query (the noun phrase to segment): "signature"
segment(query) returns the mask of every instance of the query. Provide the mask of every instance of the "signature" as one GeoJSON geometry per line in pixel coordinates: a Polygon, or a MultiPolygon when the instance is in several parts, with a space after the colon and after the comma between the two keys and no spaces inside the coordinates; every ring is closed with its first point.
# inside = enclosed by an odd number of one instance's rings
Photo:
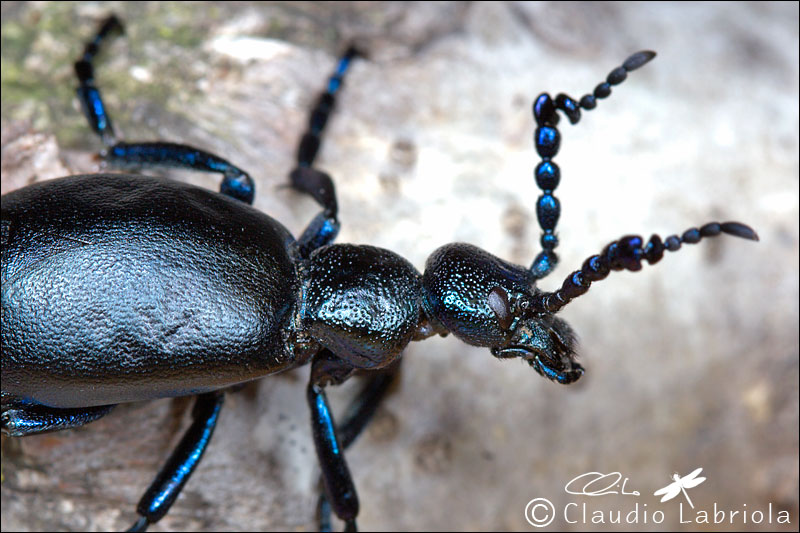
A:
{"type": "Polygon", "coordinates": [[[637,491],[626,491],[626,484],[630,478],[624,478],[620,472],[614,472],[605,474],[598,472],[587,472],[576,477],[569,481],[565,486],[565,491],[570,494],[590,496],[599,496],[611,494],[631,495],[638,496],[641,494],[637,491]]]}

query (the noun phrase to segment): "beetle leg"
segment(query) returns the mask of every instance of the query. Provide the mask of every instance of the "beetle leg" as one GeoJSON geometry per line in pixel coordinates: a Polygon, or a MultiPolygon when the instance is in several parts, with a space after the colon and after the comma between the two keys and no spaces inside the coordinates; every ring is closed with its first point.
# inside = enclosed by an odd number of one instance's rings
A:
{"type": "Polygon", "coordinates": [[[167,167],[182,168],[206,172],[217,172],[223,174],[223,180],[220,186],[220,193],[252,205],[255,193],[255,184],[249,174],[222,158],[213,154],[187,145],[163,142],[140,142],[134,143],[118,142],[103,153],[104,160],[117,167],[167,167]]]}
{"type": "Polygon", "coordinates": [[[99,135],[106,146],[111,146],[117,142],[112,125],[99,91],[95,85],[92,61],[99,50],[101,43],[112,33],[117,32],[121,33],[125,31],[118,18],[113,15],[104,20],[93,39],[86,44],[82,57],[75,63],[74,68],[80,84],[77,90],[77,94],[82,106],[83,111],[93,130],[99,135]]]}
{"type": "Polygon", "coordinates": [[[293,186],[312,195],[324,208],[309,224],[303,232],[297,242],[300,257],[307,258],[313,250],[333,242],[338,234],[340,227],[340,223],[337,216],[337,206],[334,185],[330,176],[323,172],[307,167],[297,167],[290,175],[293,186]]]}
{"type": "MultiPolygon", "coordinates": [[[[354,58],[364,56],[356,47],[350,45],[339,60],[336,70],[329,79],[328,86],[319,96],[309,117],[308,129],[301,138],[297,151],[297,167],[312,167],[321,145],[321,137],[329,117],[335,106],[335,95],[341,88],[344,76],[354,58]]],[[[300,190],[314,196],[314,192],[292,185],[300,190]]]]}
{"type": "Polygon", "coordinates": [[[250,204],[253,200],[255,191],[254,182],[248,174],[223,158],[187,145],[159,142],[132,143],[118,142],[100,92],[95,83],[93,61],[100,48],[101,43],[112,33],[125,31],[117,16],[112,15],[103,22],[94,38],[86,44],[83,54],[74,66],[79,83],[77,94],[90,126],[101,138],[107,149],[102,155],[107,162],[115,166],[124,167],[151,167],[166,166],[221,173],[224,177],[220,187],[220,193],[250,204]]]}
{"type": "Polygon", "coordinates": [[[149,525],[161,519],[169,510],[200,461],[214,431],[224,399],[224,393],[218,391],[199,395],[192,413],[194,420],[171,455],[141,499],[137,507],[137,511],[141,517],[128,531],[145,531],[149,525]]]}
{"type": "Polygon", "coordinates": [[[329,118],[335,106],[335,95],[341,88],[344,76],[353,59],[363,55],[354,46],[350,46],[340,58],[336,70],[329,79],[327,88],[318,97],[314,107],[309,115],[308,128],[302,136],[298,145],[296,157],[296,166],[290,173],[290,184],[292,188],[312,196],[323,208],[323,212],[315,217],[298,240],[301,256],[306,258],[314,249],[333,242],[339,230],[340,225],[337,216],[338,209],[333,181],[328,174],[313,168],[314,162],[319,151],[323,132],[329,118]]]}
{"type": "MultiPolygon", "coordinates": [[[[337,433],[341,447],[345,450],[351,445],[371,421],[381,401],[385,398],[388,391],[396,381],[400,374],[399,370],[402,359],[398,359],[396,363],[392,364],[388,369],[369,375],[367,382],[362,389],[348,407],[337,429],[337,433]]],[[[332,531],[330,517],[331,507],[324,490],[321,490],[317,508],[319,531],[332,531]]]]}
{"type": "Polygon", "coordinates": [[[108,414],[116,405],[112,405],[82,408],[57,409],[41,405],[12,402],[8,405],[4,404],[0,418],[2,422],[2,434],[16,437],[74,428],[90,423],[108,414]]]}
{"type": "Polygon", "coordinates": [[[345,531],[356,531],[356,519],[359,509],[358,496],[344,456],[343,441],[338,437],[334,419],[323,388],[329,384],[339,384],[348,378],[354,370],[325,348],[315,356],[312,364],[311,377],[307,390],[307,399],[311,412],[312,432],[325,490],[331,506],[336,515],[346,523],[345,531]]]}

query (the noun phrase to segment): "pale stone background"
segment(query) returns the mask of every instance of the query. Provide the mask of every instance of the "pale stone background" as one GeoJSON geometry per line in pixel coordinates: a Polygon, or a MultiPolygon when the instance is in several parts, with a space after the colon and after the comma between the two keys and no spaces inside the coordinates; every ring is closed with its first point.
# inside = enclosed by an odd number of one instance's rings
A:
{"type": "MultiPolygon", "coordinates": [[[[317,210],[313,202],[282,188],[310,103],[333,67],[342,43],[354,36],[369,44],[372,58],[354,64],[318,164],[336,176],[343,228],[339,242],[367,243],[395,250],[421,268],[433,249],[453,240],[471,242],[509,260],[528,264],[538,251],[530,103],[541,90],[582,96],[633,51],[650,47],[660,54],[574,127],[562,126],[560,268],[541,285],[549,291],[607,242],[628,233],[667,235],[712,220],[741,220],[756,228],[761,243],[722,237],[668,256],[656,267],[611,276],[561,313],[579,333],[587,376],[572,388],[548,383],[519,361],[501,362],[452,338],[428,340],[408,348],[400,386],[379,411],[374,424],[347,455],[363,502],[359,522],[364,530],[531,530],[522,513],[531,498],[547,497],[560,507],[572,501],[600,511],[662,510],[666,522],[597,526],[567,523],[559,515],[551,529],[697,529],[678,522],[678,499],[662,504],[651,495],[673,475],[703,467],[707,482],[690,492],[697,509],[789,510],[794,531],[798,521],[798,9],[796,3],[361,3],[2,3],[2,191],[45,177],[96,170],[90,156],[99,146],[78,111],[71,65],[102,16],[114,10],[127,22],[128,37],[114,41],[97,72],[116,126],[129,140],[159,138],[206,147],[250,171],[260,183],[256,205],[298,233],[317,210]],[[641,497],[565,495],[566,481],[587,471],[620,472],[641,497]]],[[[79,430],[20,440],[3,439],[2,530],[103,530],[129,527],[135,504],[185,427],[185,399],[122,406],[110,416],[79,430]]],[[[231,393],[207,456],[171,512],[154,530],[313,530],[316,469],[304,396],[306,368],[231,393]]],[[[191,174],[179,177],[216,189],[217,177],[191,174]]],[[[712,529],[772,529],[779,526],[733,523],[712,529]]]]}

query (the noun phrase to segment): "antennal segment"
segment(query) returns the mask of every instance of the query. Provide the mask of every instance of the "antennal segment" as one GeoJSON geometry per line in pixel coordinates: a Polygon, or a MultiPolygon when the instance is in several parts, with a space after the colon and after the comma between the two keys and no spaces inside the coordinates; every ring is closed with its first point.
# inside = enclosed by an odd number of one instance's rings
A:
{"type": "Polygon", "coordinates": [[[639,68],[654,58],[657,53],[650,51],[640,51],[631,56],[620,66],[611,71],[604,81],[595,88],[593,94],[584,95],[579,102],[563,93],[559,93],[554,101],[548,93],[543,93],[533,102],[533,115],[537,125],[534,135],[534,144],[537,152],[542,160],[537,166],[534,173],[537,185],[544,192],[537,200],[537,218],[542,229],[541,243],[542,249],[529,269],[537,280],[543,278],[555,268],[558,258],[554,250],[559,245],[555,230],[560,214],[560,203],[553,193],[560,181],[560,168],[552,160],[558,152],[560,145],[560,133],[557,128],[559,117],[556,111],[561,110],[573,125],[581,119],[581,108],[587,111],[595,108],[598,100],[608,97],[611,93],[611,87],[622,83],[627,77],[627,73],[639,68]]]}
{"type": "Polygon", "coordinates": [[[699,228],[691,228],[685,231],[682,236],[672,235],[662,241],[661,237],[654,234],[645,245],[641,236],[632,235],[624,237],[607,245],[600,254],[589,257],[583,264],[580,270],[574,272],[564,280],[561,288],[554,292],[544,292],[531,296],[523,295],[517,304],[522,317],[540,313],[556,313],[572,300],[587,292],[592,283],[606,278],[612,270],[618,271],[622,270],[637,271],[642,268],[642,261],[646,260],[650,264],[655,264],[662,258],[665,250],[672,252],[680,250],[682,243],[695,244],[704,238],[717,236],[722,233],[755,241],[759,240],[755,231],[748,226],[738,222],[727,222],[723,223],[711,222],[699,228]]]}

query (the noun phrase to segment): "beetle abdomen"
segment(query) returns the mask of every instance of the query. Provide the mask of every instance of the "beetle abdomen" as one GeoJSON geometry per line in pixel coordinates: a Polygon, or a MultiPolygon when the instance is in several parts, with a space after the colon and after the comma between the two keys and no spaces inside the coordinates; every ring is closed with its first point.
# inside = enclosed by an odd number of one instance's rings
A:
{"type": "Polygon", "coordinates": [[[251,207],[210,191],[170,180],[128,175],[73,176],[37,184],[2,197],[2,392],[54,407],[82,407],[205,392],[289,368],[294,362],[283,341],[292,314],[297,278],[287,249],[294,240],[282,225],[251,207]]]}

